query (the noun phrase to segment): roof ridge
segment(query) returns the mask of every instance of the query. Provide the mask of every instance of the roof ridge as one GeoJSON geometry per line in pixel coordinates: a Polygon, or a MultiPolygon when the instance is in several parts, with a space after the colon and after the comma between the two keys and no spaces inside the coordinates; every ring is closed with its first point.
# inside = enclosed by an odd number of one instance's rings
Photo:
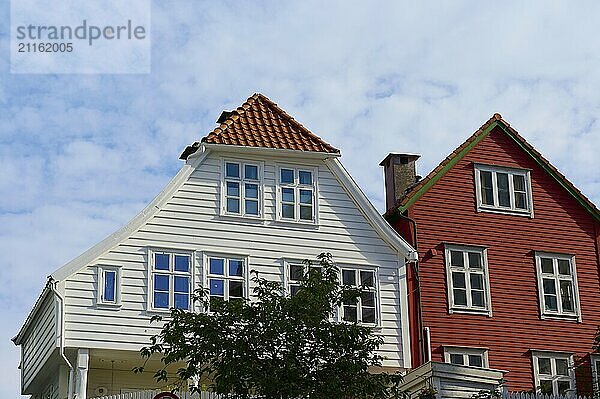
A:
{"type": "MultiPolygon", "coordinates": [[[[218,119],[218,126],[200,140],[202,142],[213,144],[222,144],[297,150],[339,154],[339,150],[313,133],[265,95],[257,92],[250,96],[239,106],[231,111],[224,111],[218,119]]],[[[199,147],[200,143],[195,143],[186,149],[180,158],[185,159],[199,147]]]]}
{"type": "Polygon", "coordinates": [[[327,147],[332,150],[338,150],[328,143],[313,133],[302,124],[280,107],[277,104],[261,93],[255,93],[255,95],[264,100],[287,118],[301,130],[301,132],[306,134],[313,139],[320,141],[327,147]]]}
{"type": "Polygon", "coordinates": [[[402,211],[413,203],[432,186],[445,174],[444,168],[451,169],[454,165],[452,162],[456,163],[479,142],[478,138],[483,135],[487,135],[495,125],[500,126],[503,132],[513,139],[529,155],[549,174],[586,208],[592,215],[595,219],[600,221],[600,212],[594,203],[590,200],[537,150],[529,143],[498,113],[494,113],[491,117],[460,145],[440,162],[435,168],[416,184],[399,199],[394,206],[387,211],[384,216],[390,216],[403,207],[402,211]]]}

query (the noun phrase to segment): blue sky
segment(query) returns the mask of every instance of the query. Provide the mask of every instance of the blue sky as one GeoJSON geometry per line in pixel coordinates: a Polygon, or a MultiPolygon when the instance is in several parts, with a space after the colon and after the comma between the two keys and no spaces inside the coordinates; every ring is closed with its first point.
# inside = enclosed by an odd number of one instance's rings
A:
{"type": "Polygon", "coordinates": [[[182,164],[178,156],[185,146],[211,130],[221,110],[237,106],[254,92],[262,92],[317,134],[342,150],[344,164],[378,208],[383,208],[383,182],[379,162],[389,151],[421,153],[418,170],[423,176],[493,114],[499,112],[596,204],[600,203],[600,124],[600,55],[595,16],[600,15],[600,2],[536,2],[399,2],[304,1],[288,2],[263,1],[225,2],[172,0],[152,3],[152,60],[150,75],[10,75],[8,1],[0,5],[0,202],[0,266],[2,323],[0,330],[0,398],[19,397],[18,349],[10,342],[39,293],[47,275],[128,221],[161,190],[182,164]]]}

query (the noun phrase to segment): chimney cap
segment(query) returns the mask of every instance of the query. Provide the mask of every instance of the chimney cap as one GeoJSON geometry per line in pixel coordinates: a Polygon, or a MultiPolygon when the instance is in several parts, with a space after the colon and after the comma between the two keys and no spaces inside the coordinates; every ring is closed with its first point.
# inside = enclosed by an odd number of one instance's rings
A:
{"type": "Polygon", "coordinates": [[[408,153],[400,153],[390,152],[379,164],[380,166],[384,166],[393,158],[398,159],[404,157],[408,158],[408,161],[415,161],[421,157],[421,155],[420,154],[408,153]]]}

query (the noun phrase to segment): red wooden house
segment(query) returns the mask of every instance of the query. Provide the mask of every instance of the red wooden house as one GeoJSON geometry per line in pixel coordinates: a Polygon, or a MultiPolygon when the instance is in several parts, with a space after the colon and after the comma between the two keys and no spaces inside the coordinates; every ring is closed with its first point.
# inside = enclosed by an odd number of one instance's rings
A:
{"type": "Polygon", "coordinates": [[[419,156],[410,154],[390,154],[383,162],[386,184],[387,219],[402,236],[418,248],[420,259],[409,271],[409,298],[413,368],[429,360],[510,371],[505,376],[510,391],[539,391],[556,394],[568,391],[589,394],[593,388],[593,373],[600,370],[600,357],[591,354],[594,335],[600,325],[600,211],[499,115],[497,113],[423,179],[416,176],[415,162],[419,156]]]}

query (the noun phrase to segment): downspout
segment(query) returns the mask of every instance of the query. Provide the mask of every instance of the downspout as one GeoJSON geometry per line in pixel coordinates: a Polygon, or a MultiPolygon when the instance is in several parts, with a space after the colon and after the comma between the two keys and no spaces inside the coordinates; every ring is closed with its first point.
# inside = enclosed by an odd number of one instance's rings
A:
{"type": "MultiPolygon", "coordinates": [[[[423,330],[423,320],[421,296],[418,257],[412,264],[416,282],[416,291],[418,314],[418,331],[419,353],[422,363],[425,363],[425,358],[424,354],[429,352],[429,348],[427,351],[424,347],[423,330]]],[[[418,254],[417,229],[417,225],[416,221],[409,217],[397,211],[397,215],[411,223],[413,227],[413,246],[418,254]]]]}
{"type": "Polygon", "coordinates": [[[58,292],[56,288],[57,281],[54,281],[50,275],[49,279],[50,281],[50,287],[51,291],[55,294],[59,304],[60,326],[60,345],[59,350],[62,358],[69,368],[68,393],[67,399],[71,399],[73,396],[74,369],[71,363],[65,355],[64,350],[64,300],[58,292]]]}

